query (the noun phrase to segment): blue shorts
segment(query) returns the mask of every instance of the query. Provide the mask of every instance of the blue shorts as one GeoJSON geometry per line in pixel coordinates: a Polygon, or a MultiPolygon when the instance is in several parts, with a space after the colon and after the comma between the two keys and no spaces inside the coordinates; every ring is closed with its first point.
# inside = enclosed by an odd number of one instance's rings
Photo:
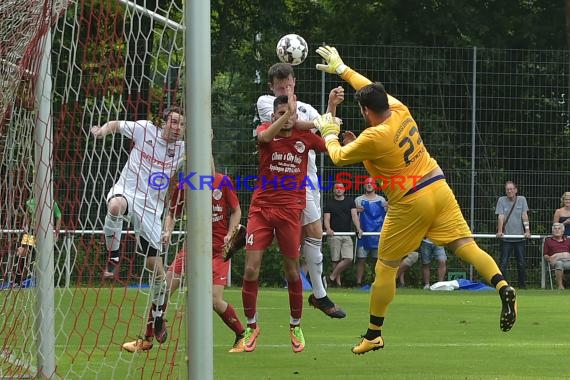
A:
{"type": "Polygon", "coordinates": [[[357,258],[361,259],[365,259],[369,257],[371,257],[375,259],[377,259],[378,255],[378,247],[369,249],[362,247],[358,247],[357,250],[357,258]]]}
{"type": "Polygon", "coordinates": [[[447,260],[447,256],[443,247],[432,244],[422,241],[420,248],[421,255],[422,259],[422,264],[426,265],[427,264],[431,263],[432,258],[435,258],[439,262],[447,260]]]}

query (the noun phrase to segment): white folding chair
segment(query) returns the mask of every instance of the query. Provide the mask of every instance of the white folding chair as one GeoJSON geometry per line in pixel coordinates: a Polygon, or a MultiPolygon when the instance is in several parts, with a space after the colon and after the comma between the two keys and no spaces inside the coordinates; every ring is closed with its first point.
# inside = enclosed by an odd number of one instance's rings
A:
{"type": "Polygon", "coordinates": [[[541,255],[542,277],[542,287],[545,288],[546,286],[545,281],[546,283],[546,278],[548,275],[548,278],[551,290],[555,289],[554,288],[553,286],[552,273],[553,269],[550,264],[550,262],[545,259],[544,256],[544,248],[546,236],[541,239],[541,255]]]}

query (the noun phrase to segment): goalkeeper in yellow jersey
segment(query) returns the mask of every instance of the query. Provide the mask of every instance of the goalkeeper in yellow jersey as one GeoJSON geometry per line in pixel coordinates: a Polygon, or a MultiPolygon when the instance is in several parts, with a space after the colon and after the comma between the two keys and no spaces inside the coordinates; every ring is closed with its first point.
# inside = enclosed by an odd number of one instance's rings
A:
{"type": "Polygon", "coordinates": [[[345,65],[334,47],[318,47],[317,52],[326,63],[317,65],[317,69],[339,75],[357,90],[356,97],[363,117],[367,123],[367,127],[357,138],[350,131],[344,134],[343,147],[339,141],[340,126],[338,120],[328,114],[322,115],[314,121],[326,142],[328,152],[335,165],[341,166],[362,162],[370,175],[378,180],[389,201],[389,210],[382,229],[378,258],[375,268],[375,280],[371,287],[369,324],[367,331],[358,344],[351,349],[354,354],[361,354],[384,347],[384,340],[381,333],[388,307],[395,295],[396,287],[395,278],[401,259],[419,246],[423,238],[427,237],[436,244],[445,246],[461,259],[473,265],[486,281],[498,290],[502,305],[500,317],[500,327],[502,331],[509,331],[515,323],[517,315],[515,289],[508,284],[493,259],[476,244],[452,191],[435,159],[431,157],[423,143],[416,123],[405,105],[387,93],[380,82],[374,83],[345,65]]]}

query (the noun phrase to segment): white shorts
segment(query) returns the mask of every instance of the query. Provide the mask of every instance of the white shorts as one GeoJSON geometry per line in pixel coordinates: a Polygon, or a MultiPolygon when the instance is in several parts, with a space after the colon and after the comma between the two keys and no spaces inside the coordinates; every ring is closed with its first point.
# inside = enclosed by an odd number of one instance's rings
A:
{"type": "Polygon", "coordinates": [[[127,193],[123,187],[119,185],[114,185],[106,196],[107,203],[114,196],[123,196],[127,201],[128,209],[124,217],[128,222],[133,224],[133,228],[137,236],[144,238],[150,245],[152,247],[158,250],[159,255],[162,251],[161,239],[162,223],[160,216],[163,210],[154,210],[145,206],[144,201],[133,196],[127,193]]]}
{"type": "Polygon", "coordinates": [[[306,193],[306,206],[304,210],[302,216],[302,226],[307,225],[321,219],[320,195],[320,191],[317,189],[312,189],[307,186],[306,193]]]}

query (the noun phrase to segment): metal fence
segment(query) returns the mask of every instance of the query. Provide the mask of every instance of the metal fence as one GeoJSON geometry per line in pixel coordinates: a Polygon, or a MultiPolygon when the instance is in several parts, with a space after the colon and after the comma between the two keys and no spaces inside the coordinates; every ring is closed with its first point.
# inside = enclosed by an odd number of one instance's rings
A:
{"type": "MultiPolygon", "coordinates": [[[[561,194],[570,189],[567,172],[570,128],[568,95],[570,62],[567,51],[537,50],[510,50],[467,48],[443,48],[336,45],[345,63],[372,79],[382,81],[389,93],[404,102],[410,109],[419,126],[425,145],[443,169],[474,234],[494,234],[496,230],[495,206],[498,197],[504,195],[504,182],[511,179],[518,184],[519,194],[527,197],[532,234],[549,234],[554,210],[559,207],[561,194]]],[[[60,109],[54,106],[54,142],[55,198],[62,207],[64,226],[71,230],[96,230],[101,228],[105,212],[104,197],[125,162],[130,144],[118,138],[103,151],[95,150],[86,127],[99,120],[103,121],[122,116],[122,108],[82,108],[91,94],[79,83],[65,81],[66,77],[81,78],[83,74],[78,65],[54,79],[54,91],[63,98],[65,83],[84,96],[60,109]],[[69,127],[68,122],[79,117],[86,128],[69,127]]],[[[259,95],[268,93],[266,73],[270,65],[260,64],[256,72],[252,72],[247,86],[235,85],[230,74],[216,76],[213,85],[213,102],[214,153],[217,169],[234,177],[251,175],[257,172],[257,147],[251,132],[256,125],[255,104],[259,95]]],[[[296,92],[299,99],[324,112],[329,90],[340,84],[347,89],[345,102],[337,109],[346,129],[359,133],[364,127],[358,108],[353,99],[354,91],[336,75],[324,74],[314,69],[317,58],[313,52],[304,64],[296,66],[296,92]]],[[[10,186],[10,179],[23,177],[31,155],[32,138],[21,138],[26,144],[14,144],[4,141],[3,180],[3,198],[7,206],[2,212],[4,229],[21,229],[21,216],[27,193],[18,186],[10,186]]],[[[528,241],[526,251],[529,285],[538,285],[540,276],[540,243],[528,241]]],[[[361,164],[337,169],[324,153],[318,158],[321,178],[327,178],[342,170],[357,175],[366,174],[361,164]]],[[[15,248],[19,237],[7,236],[2,243],[2,262],[15,248]]],[[[493,257],[498,258],[498,242],[493,238],[478,241],[493,257]]],[[[7,132],[25,136],[30,136],[34,123],[21,123],[7,132]]],[[[238,193],[245,219],[252,192],[242,188],[238,193]]],[[[462,271],[463,264],[450,257],[448,271],[462,271]]],[[[98,249],[99,238],[83,244],[82,251],[98,249]]],[[[362,189],[351,189],[346,194],[353,197],[360,195],[362,189]]],[[[513,279],[514,262],[507,269],[507,276],[513,279]]],[[[95,103],[121,105],[121,101],[105,102],[96,99],[95,103]]],[[[324,190],[321,198],[325,201],[333,192],[324,190]]]]}
{"type": "MultiPolygon", "coordinates": [[[[56,243],[54,249],[54,259],[55,267],[54,286],[64,288],[81,285],[81,278],[86,276],[78,276],[78,272],[82,272],[86,269],[81,267],[83,261],[77,258],[84,255],[82,239],[92,240],[94,235],[101,235],[104,231],[62,231],[61,237],[56,243]]],[[[542,256],[542,250],[543,236],[533,235],[527,242],[528,283],[543,288],[552,288],[552,275],[548,271],[542,256]]],[[[3,271],[0,277],[0,289],[11,286],[16,274],[16,267],[18,258],[15,251],[2,256],[0,267],[3,271]]],[[[460,278],[477,279],[477,273],[470,267],[453,256],[448,256],[447,279],[456,279],[460,278]]],[[[144,260],[139,260],[128,265],[123,269],[123,277],[130,279],[125,285],[132,286],[147,286],[149,278],[130,276],[126,272],[140,273],[144,264],[144,260]]],[[[498,244],[492,234],[475,234],[474,236],[484,248],[496,248],[498,244]]],[[[32,270],[24,280],[24,287],[35,287],[35,276],[32,270]]],[[[232,272],[238,271],[240,279],[242,267],[230,269],[228,275],[228,286],[232,286],[232,272]]],[[[2,235],[21,235],[23,231],[19,230],[2,230],[2,235]]],[[[172,253],[177,251],[182,244],[177,237],[174,243],[172,253]]],[[[345,235],[354,236],[355,232],[337,232],[337,235],[345,235]]],[[[104,255],[104,250],[102,246],[99,252],[91,253],[104,255]]],[[[126,235],[132,235],[134,231],[122,231],[126,235]]],[[[416,268],[415,278],[419,279],[420,274],[416,268]]],[[[166,259],[173,257],[175,255],[167,255],[166,259]]],[[[515,270],[509,268],[509,273],[515,270]]],[[[412,284],[408,280],[408,285],[418,285],[412,284]]],[[[516,279],[514,273],[511,278],[516,279]]],[[[98,277],[96,272],[94,277],[98,277]]],[[[365,233],[369,235],[374,233],[365,233]]]]}
{"type": "MultiPolygon", "coordinates": [[[[418,123],[422,137],[431,155],[438,160],[474,233],[495,235],[496,229],[495,207],[498,197],[505,195],[504,184],[509,179],[518,184],[519,195],[527,197],[532,234],[549,234],[554,210],[559,207],[561,194],[570,189],[566,167],[570,160],[564,155],[570,146],[570,127],[568,107],[569,61],[567,51],[538,50],[508,50],[472,48],[443,48],[336,45],[346,64],[373,80],[382,81],[388,92],[405,103],[418,123]]],[[[254,108],[257,97],[268,92],[266,74],[268,67],[259,67],[258,90],[237,97],[240,101],[235,108],[251,110],[251,125],[245,125],[243,115],[233,118],[220,114],[214,115],[214,152],[218,168],[232,176],[256,174],[256,145],[252,138],[252,129],[256,123],[254,108]]],[[[311,56],[304,64],[296,67],[296,91],[298,99],[311,104],[321,111],[325,110],[329,90],[338,85],[343,85],[347,91],[345,102],[338,107],[338,114],[344,121],[343,128],[359,132],[364,128],[352,89],[336,75],[324,74],[314,69],[315,57],[311,56]]],[[[526,251],[529,285],[539,283],[541,266],[540,245],[535,241],[528,241],[526,251]]],[[[345,169],[356,175],[366,174],[361,164],[337,169],[324,153],[320,158],[320,173],[323,179],[345,169]]],[[[498,258],[498,242],[494,239],[483,239],[478,242],[494,257],[498,258]]],[[[252,193],[242,190],[239,195],[246,212],[252,193]]],[[[459,271],[464,267],[452,257],[448,266],[448,271],[459,271]]],[[[509,279],[516,279],[514,261],[506,272],[509,279]]],[[[352,189],[346,194],[355,197],[362,193],[362,189],[352,189]]],[[[323,200],[332,195],[331,190],[322,192],[323,200]]],[[[229,90],[228,99],[235,95],[229,90]]]]}

